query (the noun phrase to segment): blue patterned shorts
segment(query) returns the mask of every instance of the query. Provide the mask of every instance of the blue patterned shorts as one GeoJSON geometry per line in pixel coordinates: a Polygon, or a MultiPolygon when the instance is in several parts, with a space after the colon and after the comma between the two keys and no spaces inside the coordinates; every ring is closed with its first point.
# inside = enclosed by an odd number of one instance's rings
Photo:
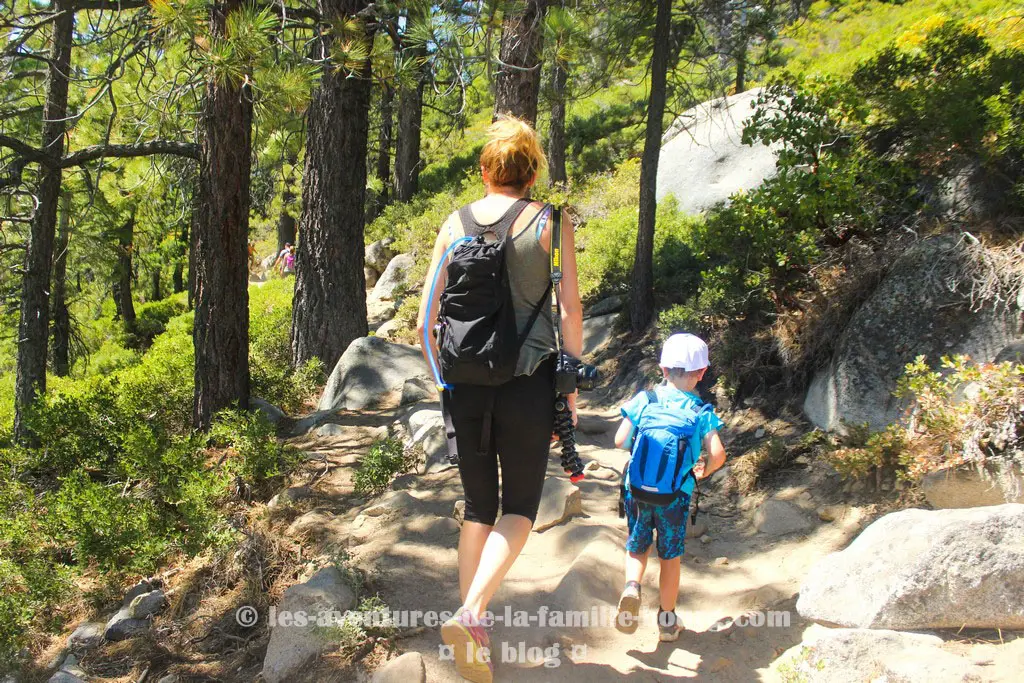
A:
{"type": "Polygon", "coordinates": [[[627,552],[642,554],[647,552],[654,540],[654,532],[657,531],[657,549],[659,558],[669,560],[683,555],[685,547],[685,538],[690,502],[690,495],[680,494],[679,498],[668,506],[658,507],[636,502],[627,490],[625,498],[625,509],[629,533],[626,545],[627,552]]]}

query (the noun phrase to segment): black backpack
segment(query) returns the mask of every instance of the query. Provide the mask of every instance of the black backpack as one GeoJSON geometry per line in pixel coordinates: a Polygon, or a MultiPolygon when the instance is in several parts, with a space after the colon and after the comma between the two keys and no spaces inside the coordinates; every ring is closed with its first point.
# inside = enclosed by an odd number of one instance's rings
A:
{"type": "MultiPolygon", "coordinates": [[[[441,404],[450,464],[458,464],[459,458],[450,406],[453,385],[466,384],[496,387],[513,379],[521,347],[545,305],[551,300],[552,281],[535,306],[523,331],[518,333],[507,267],[508,252],[512,249],[511,227],[519,215],[532,200],[520,199],[493,225],[479,225],[473,218],[468,206],[459,210],[465,235],[450,246],[451,260],[446,269],[447,283],[441,295],[438,319],[438,351],[441,381],[441,404]],[[485,236],[491,232],[498,238],[489,242],[485,236]]],[[[534,221],[546,220],[549,213],[553,217],[552,234],[553,255],[560,242],[561,212],[548,205],[541,209],[523,232],[531,229],[534,221]]],[[[489,447],[495,395],[492,390],[485,402],[479,453],[485,453],[489,447]]]]}
{"type": "MultiPolygon", "coordinates": [[[[523,332],[518,333],[507,267],[508,253],[511,248],[511,228],[515,220],[531,200],[521,199],[495,224],[483,226],[476,223],[466,206],[459,210],[466,236],[454,247],[451,260],[447,267],[447,283],[440,297],[438,350],[442,378],[447,385],[462,384],[496,386],[506,383],[514,377],[519,351],[543,307],[550,299],[551,284],[534,308],[523,332]],[[498,238],[490,242],[486,238],[487,233],[493,233],[498,238]]],[[[546,206],[537,215],[534,221],[548,210],[546,206]]]]}

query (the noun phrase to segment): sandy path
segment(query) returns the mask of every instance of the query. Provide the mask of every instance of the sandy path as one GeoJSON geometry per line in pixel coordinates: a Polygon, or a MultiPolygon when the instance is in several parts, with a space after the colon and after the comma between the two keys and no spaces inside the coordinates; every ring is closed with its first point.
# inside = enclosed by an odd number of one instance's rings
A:
{"type": "MultiPolygon", "coordinates": [[[[858,528],[857,524],[821,524],[807,534],[773,540],[754,533],[745,514],[711,486],[705,496],[699,521],[706,525],[707,542],[689,537],[683,567],[678,611],[687,629],[677,643],[658,643],[656,625],[658,564],[652,561],[644,581],[644,609],[649,610],[646,621],[632,637],[618,633],[610,624],[584,628],[558,628],[539,624],[542,610],[586,612],[589,618],[609,619],[620,591],[625,523],[617,517],[618,476],[628,454],[611,447],[614,413],[586,411],[581,416],[581,455],[606,467],[581,483],[584,515],[532,536],[490,607],[496,615],[535,619],[529,628],[497,623],[491,636],[498,681],[620,680],[624,677],[645,680],[688,678],[721,681],[749,681],[767,678],[767,666],[780,652],[797,643],[806,624],[792,609],[801,578],[816,559],[845,545],[858,528]],[[733,627],[718,631],[707,629],[725,617],[738,617],[755,609],[777,625],[733,627]]],[[[395,610],[442,611],[458,607],[457,564],[458,527],[451,513],[461,493],[457,472],[453,469],[433,474],[401,476],[394,486],[398,491],[336,516],[321,532],[323,543],[344,547],[356,565],[366,570],[386,602],[395,610]],[[381,502],[397,505],[398,514],[369,517],[358,512],[381,502]]],[[[326,504],[351,498],[351,473],[358,456],[373,438],[374,423],[351,425],[342,436],[315,442],[331,471],[315,488],[326,504]]],[[[460,681],[450,661],[443,660],[437,628],[428,628],[421,635],[401,640],[401,649],[423,654],[429,681],[460,681]]],[[[549,463],[549,478],[563,477],[554,453],[549,463]]]]}

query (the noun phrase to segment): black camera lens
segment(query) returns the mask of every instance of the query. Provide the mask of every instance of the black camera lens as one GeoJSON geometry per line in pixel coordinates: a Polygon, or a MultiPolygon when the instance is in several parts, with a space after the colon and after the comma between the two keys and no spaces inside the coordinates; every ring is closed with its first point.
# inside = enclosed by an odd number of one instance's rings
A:
{"type": "Polygon", "coordinates": [[[588,391],[594,389],[600,379],[600,375],[598,369],[591,365],[585,364],[581,364],[577,371],[576,385],[579,390],[588,391]]]}

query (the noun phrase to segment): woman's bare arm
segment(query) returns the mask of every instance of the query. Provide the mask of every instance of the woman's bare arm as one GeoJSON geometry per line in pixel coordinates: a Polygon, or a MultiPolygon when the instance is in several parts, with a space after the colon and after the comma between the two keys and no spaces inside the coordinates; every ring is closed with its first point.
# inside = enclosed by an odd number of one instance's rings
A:
{"type": "MultiPolygon", "coordinates": [[[[435,289],[433,298],[430,300],[431,287],[436,273],[439,267],[443,267],[441,260],[449,245],[449,220],[442,226],[435,241],[431,263],[428,269],[422,292],[419,312],[417,318],[417,329],[418,337],[422,340],[424,329],[432,327],[438,311],[440,296],[443,289],[443,281],[435,289]],[[427,321],[428,304],[431,318],[427,321]]],[[[436,340],[431,332],[428,332],[428,346],[424,346],[421,350],[426,361],[430,366],[432,358],[437,359],[436,340]]]]}

